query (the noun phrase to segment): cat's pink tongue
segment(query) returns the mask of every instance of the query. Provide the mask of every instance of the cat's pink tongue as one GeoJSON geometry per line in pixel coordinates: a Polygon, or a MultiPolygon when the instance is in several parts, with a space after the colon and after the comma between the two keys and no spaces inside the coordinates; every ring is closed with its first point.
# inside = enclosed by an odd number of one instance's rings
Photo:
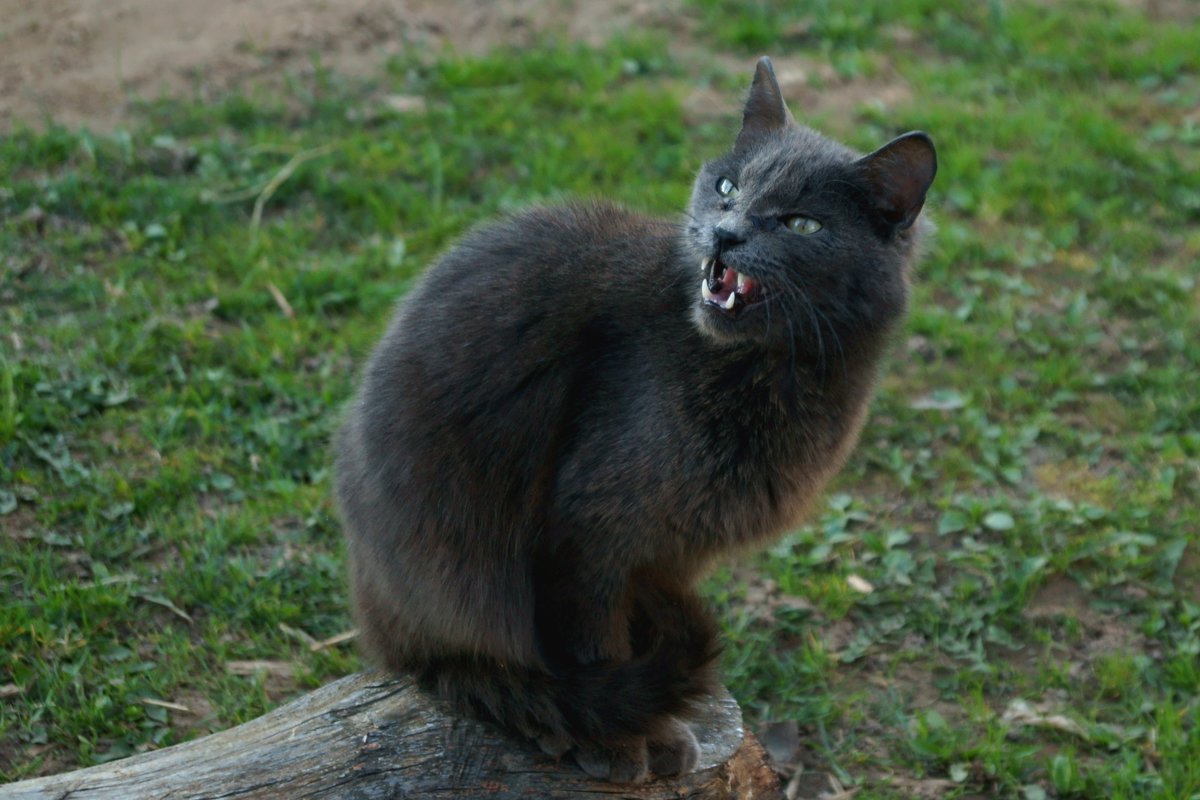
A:
{"type": "Polygon", "coordinates": [[[728,311],[732,311],[737,308],[739,299],[744,304],[755,303],[762,299],[762,290],[755,281],[733,269],[720,264],[715,265],[706,261],[705,265],[706,269],[720,268],[720,274],[716,276],[709,275],[702,280],[702,293],[705,300],[728,311]]]}
{"type": "Polygon", "coordinates": [[[719,294],[726,297],[729,293],[737,290],[738,286],[739,273],[730,268],[726,268],[722,273],[719,279],[721,284],[719,294]]]}

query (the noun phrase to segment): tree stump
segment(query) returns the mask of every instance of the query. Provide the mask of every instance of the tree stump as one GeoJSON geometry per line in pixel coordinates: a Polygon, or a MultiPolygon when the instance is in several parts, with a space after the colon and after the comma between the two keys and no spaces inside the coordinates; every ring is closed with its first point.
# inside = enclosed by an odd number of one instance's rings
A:
{"type": "Polygon", "coordinates": [[[445,705],[417,687],[411,679],[370,672],[349,676],[297,699],[249,723],[187,743],[80,770],[0,786],[3,800],[174,798],[193,800],[227,798],[332,798],[348,800],[436,798],[594,798],[604,796],[645,800],[695,798],[782,800],[783,793],[759,743],[743,728],[740,709],[727,693],[708,702],[694,728],[701,745],[700,767],[690,775],[638,785],[611,784],[590,779],[568,759],[553,759],[483,723],[455,716],[445,705]]]}

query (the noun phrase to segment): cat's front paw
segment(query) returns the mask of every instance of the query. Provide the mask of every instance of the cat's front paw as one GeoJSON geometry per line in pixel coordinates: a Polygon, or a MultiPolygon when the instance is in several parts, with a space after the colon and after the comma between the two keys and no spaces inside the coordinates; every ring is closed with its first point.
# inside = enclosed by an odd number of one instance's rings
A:
{"type": "Polygon", "coordinates": [[[650,776],[647,743],[645,737],[634,737],[615,745],[580,744],[573,753],[578,766],[591,777],[615,783],[644,783],[650,776]]]}
{"type": "Polygon", "coordinates": [[[698,741],[688,725],[681,720],[672,719],[662,732],[648,738],[647,745],[649,769],[657,776],[673,776],[682,775],[692,772],[697,766],[700,752],[698,741]]]}

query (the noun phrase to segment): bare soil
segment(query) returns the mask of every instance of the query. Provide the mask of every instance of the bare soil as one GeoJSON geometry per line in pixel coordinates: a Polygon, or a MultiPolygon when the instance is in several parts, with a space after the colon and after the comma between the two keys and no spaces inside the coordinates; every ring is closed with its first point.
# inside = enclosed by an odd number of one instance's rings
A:
{"type": "Polygon", "coordinates": [[[314,69],[315,63],[349,76],[372,74],[389,55],[409,47],[435,52],[446,46],[462,53],[479,53],[503,44],[522,45],[541,34],[555,32],[573,39],[599,43],[619,30],[659,23],[672,17],[676,0],[591,0],[571,3],[545,0],[101,0],[0,0],[0,131],[20,120],[34,125],[50,119],[103,131],[121,124],[129,112],[131,99],[194,93],[206,98],[248,82],[269,82],[284,74],[314,69]]]}
{"type": "MultiPolygon", "coordinates": [[[[137,100],[186,96],[208,101],[238,87],[269,86],[322,67],[347,77],[376,76],[387,57],[403,52],[432,55],[447,50],[473,56],[501,46],[523,46],[546,34],[599,45],[619,32],[656,30],[664,34],[672,56],[698,75],[715,62],[733,74],[750,74],[754,58],[723,56],[698,40],[679,0],[256,0],[0,0],[0,133],[18,123],[40,126],[50,120],[103,133],[126,124],[137,100]]],[[[823,60],[810,55],[775,53],[774,64],[785,95],[800,120],[828,119],[837,133],[862,105],[900,106],[911,99],[910,88],[884,64],[874,78],[844,79],[823,60]]],[[[730,114],[732,99],[704,80],[683,87],[684,109],[693,120],[730,114]]]]}

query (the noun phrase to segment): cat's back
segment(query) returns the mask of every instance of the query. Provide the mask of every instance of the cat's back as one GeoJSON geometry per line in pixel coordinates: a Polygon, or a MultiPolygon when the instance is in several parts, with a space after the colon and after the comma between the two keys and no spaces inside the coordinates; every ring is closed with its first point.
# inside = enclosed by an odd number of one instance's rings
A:
{"type": "MultiPolygon", "coordinates": [[[[471,382],[474,386],[502,388],[505,375],[518,377],[531,369],[545,369],[586,338],[591,346],[602,332],[637,324],[637,320],[664,312],[677,298],[666,289],[679,278],[672,275],[671,252],[679,236],[674,223],[634,212],[606,202],[578,202],[556,206],[535,207],[474,229],[431,266],[400,303],[387,332],[368,367],[368,372],[404,370],[408,380],[471,382]]],[[[394,384],[396,376],[389,374],[385,379],[394,384]]]]}
{"type": "Polygon", "coordinates": [[[358,398],[351,406],[350,425],[359,432],[360,449],[391,461],[400,453],[436,452],[447,457],[452,449],[522,454],[536,437],[516,420],[556,418],[578,383],[579,374],[607,355],[619,352],[649,318],[661,317],[678,300],[672,291],[671,255],[678,239],[678,225],[603,202],[579,202],[560,206],[536,207],[472,230],[428,270],[400,302],[388,329],[366,365],[358,398]]]}
{"type": "Polygon", "coordinates": [[[569,321],[571,315],[589,312],[610,301],[622,283],[657,277],[668,268],[669,251],[677,236],[677,227],[672,222],[640,214],[608,202],[594,201],[531,208],[474,229],[432,266],[403,305],[429,304],[452,316],[468,317],[486,308],[502,318],[550,315],[569,321]]]}

